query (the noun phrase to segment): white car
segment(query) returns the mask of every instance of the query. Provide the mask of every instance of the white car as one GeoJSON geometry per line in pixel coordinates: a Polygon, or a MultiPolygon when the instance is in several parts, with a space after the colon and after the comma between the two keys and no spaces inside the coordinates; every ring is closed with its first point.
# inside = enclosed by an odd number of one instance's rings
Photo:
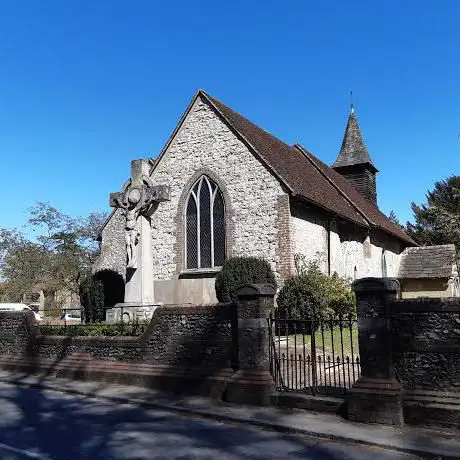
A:
{"type": "Polygon", "coordinates": [[[34,311],[28,306],[24,304],[20,303],[0,303],[0,312],[5,311],[32,311],[35,317],[36,321],[42,321],[43,319],[40,314],[34,311]]]}
{"type": "Polygon", "coordinates": [[[76,321],[81,322],[81,314],[77,312],[78,313],[71,312],[67,312],[69,313],[63,313],[60,317],[61,320],[68,321],[76,321]]]}

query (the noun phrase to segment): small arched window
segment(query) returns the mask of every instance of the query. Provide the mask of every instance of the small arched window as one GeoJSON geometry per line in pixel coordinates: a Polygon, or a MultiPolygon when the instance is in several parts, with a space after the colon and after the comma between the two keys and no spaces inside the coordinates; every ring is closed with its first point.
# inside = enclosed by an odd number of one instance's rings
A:
{"type": "Polygon", "coordinates": [[[222,193],[217,185],[206,176],[202,176],[194,185],[191,190],[187,199],[186,210],[186,269],[192,269],[219,267],[223,265],[225,258],[225,205],[222,193]]]}
{"type": "Polygon", "coordinates": [[[381,260],[381,265],[382,277],[384,277],[384,278],[388,276],[387,271],[387,266],[386,253],[385,249],[382,249],[381,260]]]}

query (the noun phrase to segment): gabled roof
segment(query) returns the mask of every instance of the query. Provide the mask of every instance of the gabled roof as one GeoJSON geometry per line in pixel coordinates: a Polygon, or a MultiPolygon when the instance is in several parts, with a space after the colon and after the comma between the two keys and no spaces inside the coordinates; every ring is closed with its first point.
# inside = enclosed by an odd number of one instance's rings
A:
{"type": "Polygon", "coordinates": [[[347,123],[344,136],[339,154],[335,162],[332,166],[333,168],[338,167],[352,166],[360,164],[369,164],[377,171],[371,159],[365,144],[353,108],[352,107],[347,123]]]}
{"type": "Polygon", "coordinates": [[[455,245],[451,244],[441,245],[419,247],[414,247],[406,248],[402,255],[398,276],[403,279],[438,278],[450,278],[455,272],[455,260],[456,256],[455,245]]]}
{"type": "Polygon", "coordinates": [[[396,236],[402,240],[413,245],[417,245],[399,226],[395,224],[372,203],[359,193],[355,188],[346,178],[324,163],[312,154],[304,149],[300,146],[297,146],[303,150],[307,159],[324,174],[324,176],[332,182],[341,192],[345,199],[351,202],[362,215],[364,216],[371,226],[378,228],[386,232],[396,236]]]}
{"type": "Polygon", "coordinates": [[[309,152],[299,146],[291,147],[248,120],[241,115],[211,96],[200,90],[197,94],[209,101],[223,119],[239,136],[293,195],[302,198],[363,227],[375,227],[395,236],[409,245],[417,245],[399,226],[392,223],[377,207],[367,200],[354,188],[350,182],[309,152]]]}

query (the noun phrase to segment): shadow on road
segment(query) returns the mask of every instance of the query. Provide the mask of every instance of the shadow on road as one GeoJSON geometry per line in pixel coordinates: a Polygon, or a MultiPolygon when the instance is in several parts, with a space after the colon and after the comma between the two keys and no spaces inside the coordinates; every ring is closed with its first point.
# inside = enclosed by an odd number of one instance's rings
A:
{"type": "Polygon", "coordinates": [[[0,442],[21,449],[38,453],[50,459],[124,459],[219,458],[278,458],[336,460],[347,458],[341,453],[334,453],[326,446],[286,435],[205,420],[200,420],[177,416],[163,411],[144,410],[127,405],[106,403],[93,399],[56,393],[44,390],[0,384],[0,396],[3,413],[0,424],[0,442]]]}

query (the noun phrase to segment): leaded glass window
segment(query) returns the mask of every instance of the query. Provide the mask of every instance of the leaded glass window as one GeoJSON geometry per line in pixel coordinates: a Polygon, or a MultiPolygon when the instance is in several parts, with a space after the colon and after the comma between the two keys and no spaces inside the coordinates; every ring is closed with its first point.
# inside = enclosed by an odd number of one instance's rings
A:
{"type": "Polygon", "coordinates": [[[193,269],[218,267],[223,265],[225,258],[225,205],[222,193],[216,184],[206,176],[202,176],[193,186],[188,197],[186,208],[186,269],[193,269]]]}

